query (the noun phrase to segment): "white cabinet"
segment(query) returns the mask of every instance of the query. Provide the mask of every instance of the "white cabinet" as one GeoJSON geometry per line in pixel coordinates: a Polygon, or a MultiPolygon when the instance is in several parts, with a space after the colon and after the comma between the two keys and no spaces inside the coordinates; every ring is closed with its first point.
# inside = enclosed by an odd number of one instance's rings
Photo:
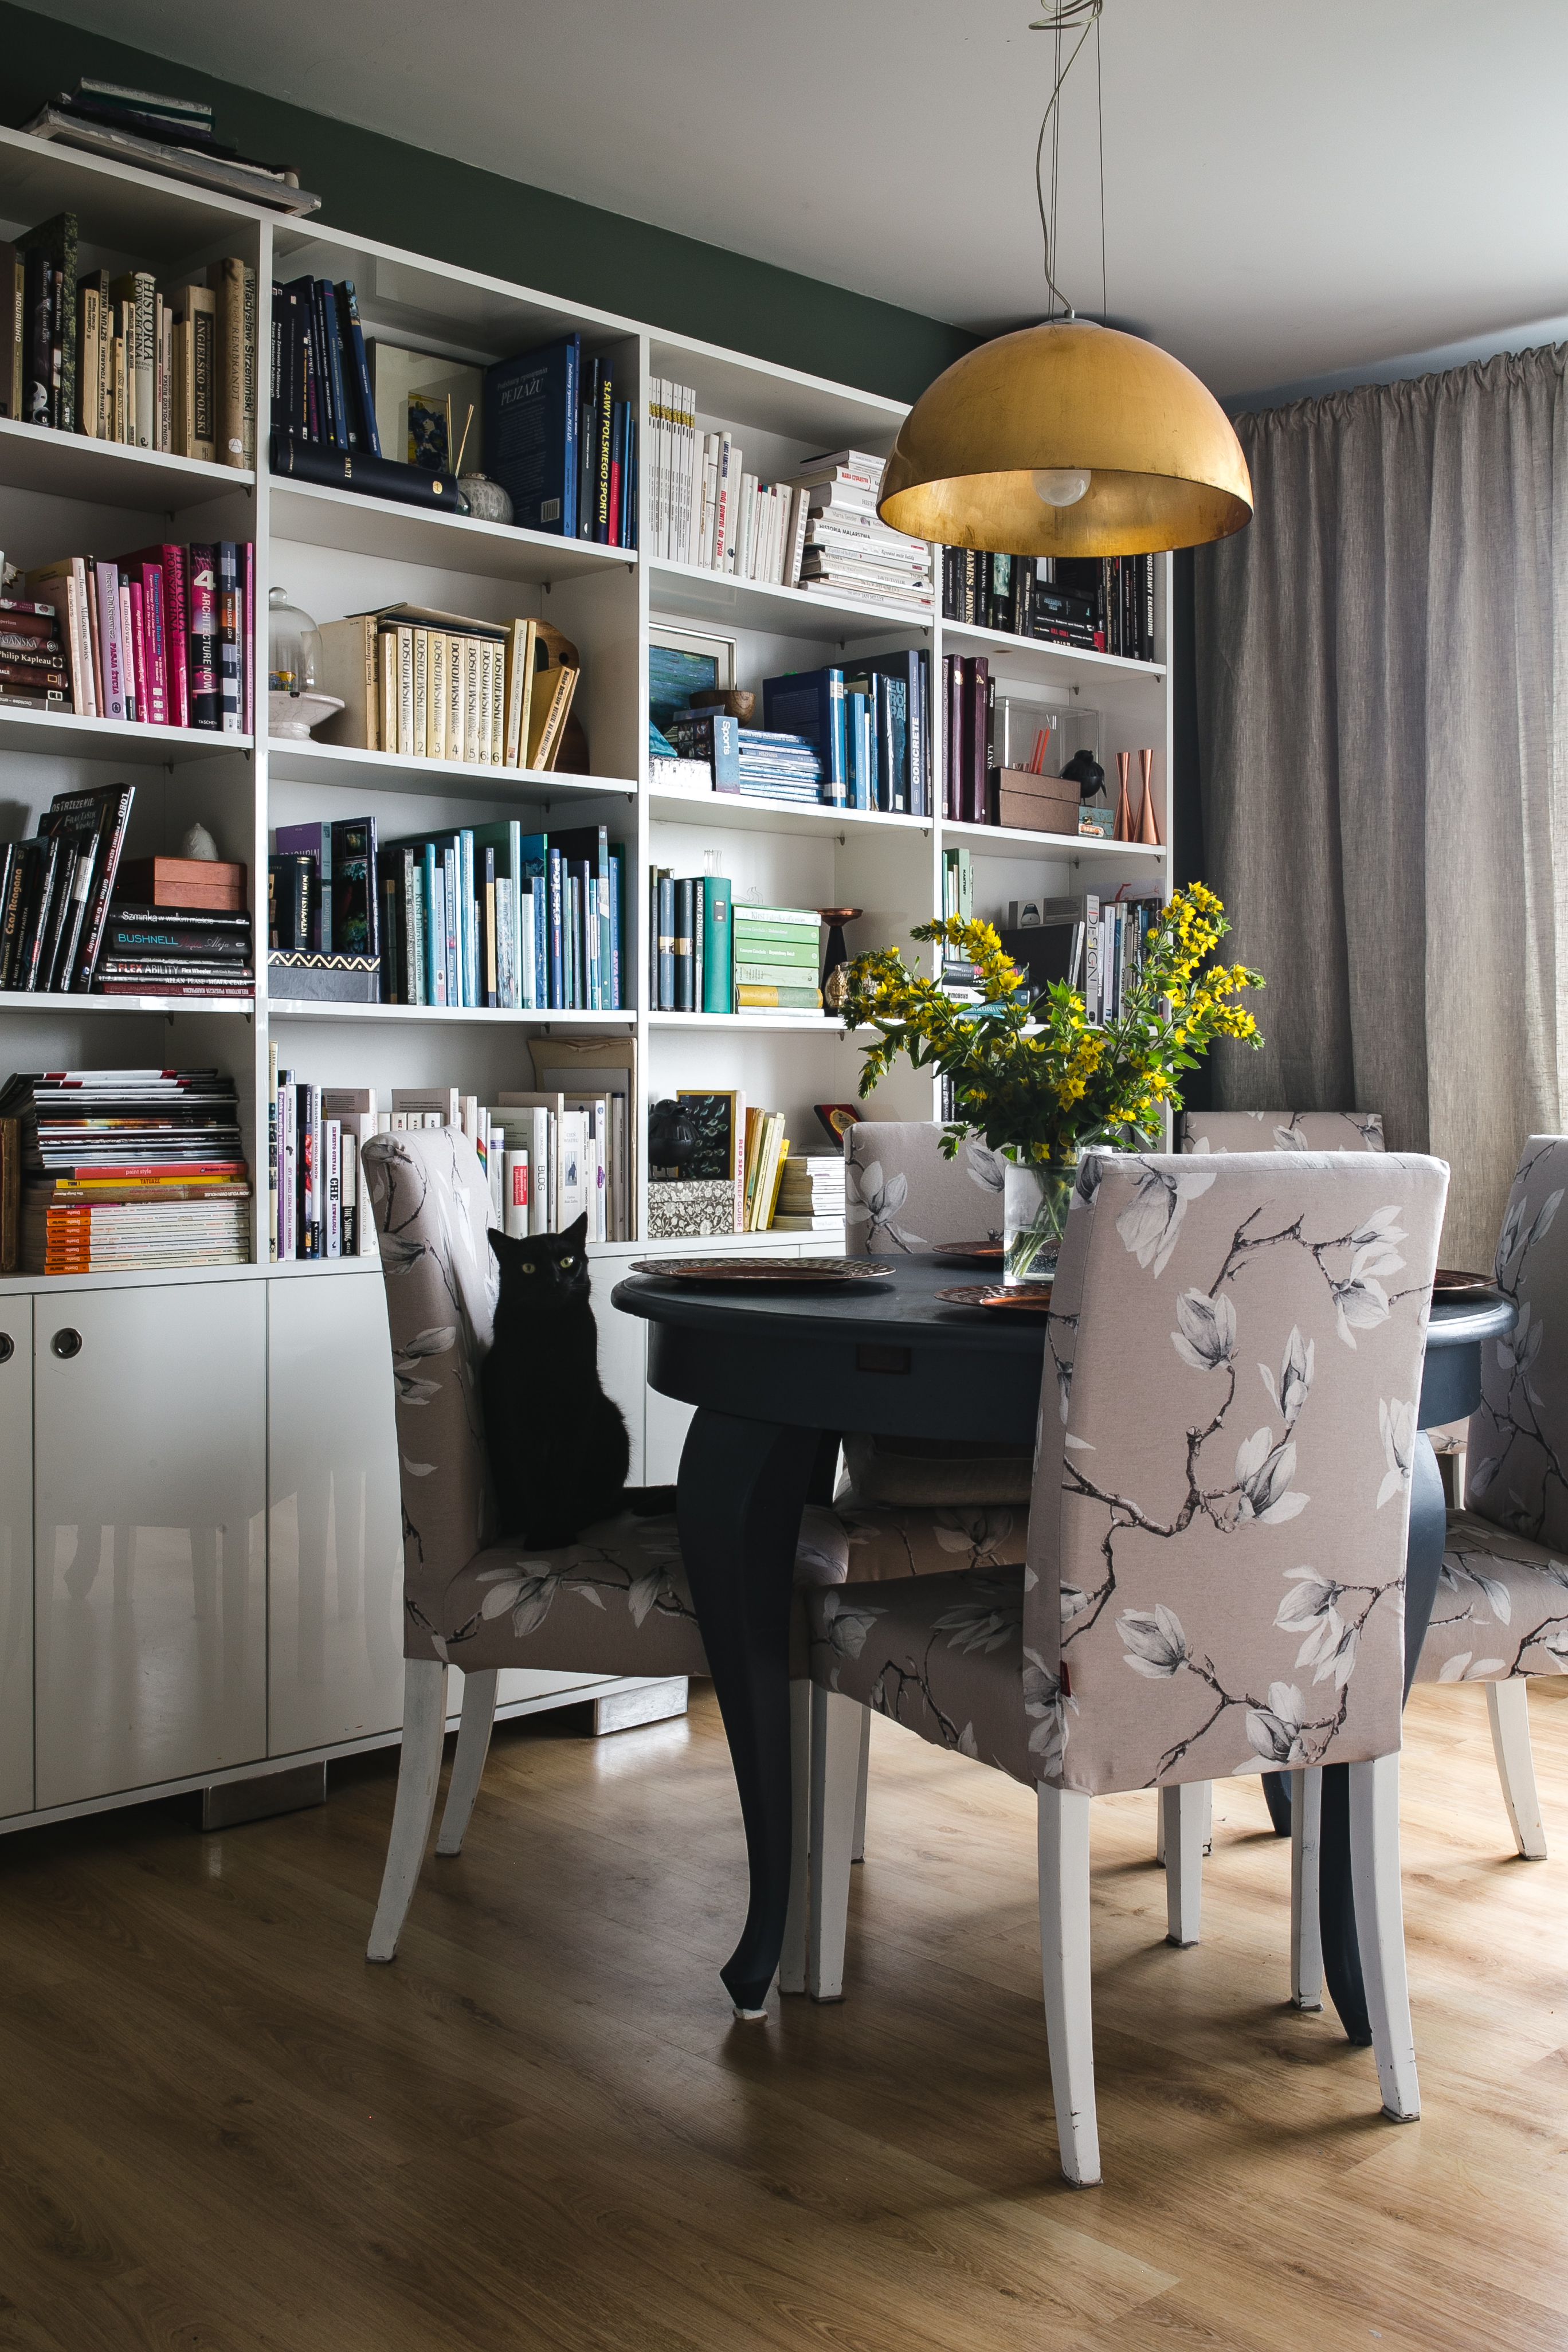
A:
{"type": "Polygon", "coordinates": [[[379,1267],[346,1275],[282,1278],[268,1283],[268,1353],[269,1564],[268,1753],[275,1757],[395,1729],[400,1724],[403,1690],[403,1577],[401,1509],[386,1308],[379,1267]]]}
{"type": "Polygon", "coordinates": [[[33,1300],[15,1296],[0,1300],[0,1817],[29,1811],[33,1804],[33,1515],[32,1472],[33,1300]]]}
{"type": "Polygon", "coordinates": [[[218,1283],[89,1291],[52,1286],[36,1300],[34,1340],[37,1805],[44,1808],[244,1763],[266,1755],[265,1290],[260,1283],[218,1283]]]}

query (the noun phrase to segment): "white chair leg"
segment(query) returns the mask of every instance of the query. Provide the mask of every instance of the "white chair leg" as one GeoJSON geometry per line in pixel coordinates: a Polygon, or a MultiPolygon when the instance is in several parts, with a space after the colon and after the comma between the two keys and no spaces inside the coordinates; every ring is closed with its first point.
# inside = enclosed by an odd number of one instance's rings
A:
{"type": "Polygon", "coordinates": [[[1073,2186],[1095,2186],[1100,2179],[1093,2063],[1089,1914],[1089,1798],[1040,1783],[1037,1791],[1039,1895],[1043,1981],[1049,2060],[1062,2171],[1073,2186]]]}
{"type": "Polygon", "coordinates": [[[851,1860],[853,1864],[863,1864],[865,1856],[865,1839],[870,1744],[870,1710],[863,1707],[855,1820],[852,1843],[851,1860]]]}
{"type": "Polygon", "coordinates": [[[437,1855],[448,1857],[459,1854],[480,1784],[493,1725],[500,1670],[465,1672],[463,1698],[454,1762],[436,1845],[437,1855]]]}
{"type": "Polygon", "coordinates": [[[1206,1859],[1213,1852],[1213,1827],[1214,1811],[1213,1782],[1206,1781],[1202,1784],[1202,1851],[1206,1859]]]}
{"type": "Polygon", "coordinates": [[[1184,1948],[1197,1944],[1200,1933],[1205,1797],[1209,1787],[1205,1782],[1162,1787],[1160,1797],[1165,1858],[1168,1942],[1184,1948]]]}
{"type": "Polygon", "coordinates": [[[841,2000],[860,1735],[858,1702],[812,1685],[811,1779],[807,1988],[814,2000],[825,2001],[841,2000]]]}
{"type": "Polygon", "coordinates": [[[777,1979],[780,1995],[805,1992],[812,1775],[811,1750],[811,1684],[807,1678],[792,1678],[789,1690],[792,1806],[792,1836],[789,1896],[777,1979]]]}
{"type": "Polygon", "coordinates": [[[1318,2011],[1322,2008],[1323,1972],[1320,1917],[1320,1874],[1321,1794],[1321,1769],[1311,1768],[1291,1773],[1291,1999],[1296,2009],[1318,2011]]]}
{"type": "Polygon", "coordinates": [[[1520,1855],[1528,1859],[1545,1859],[1547,1852],[1538,1798],[1528,1719],[1528,1681],[1521,1676],[1485,1684],[1491,1735],[1503,1797],[1520,1855]]]}
{"type": "Polygon", "coordinates": [[[1164,1812],[1163,1800],[1163,1791],[1155,1790],[1155,1858],[1158,1864],[1163,1867],[1166,1858],[1164,1812]]]}
{"type": "Polygon", "coordinates": [[[392,1830],[379,1900],[367,1948],[368,1961],[392,1962],[420,1868],[436,1803],[445,1737],[447,1668],[438,1660],[406,1660],[403,1736],[392,1830]]]}
{"type": "Polygon", "coordinates": [[[1420,2105],[1408,1996],[1400,1874],[1399,1819],[1399,1757],[1396,1753],[1349,1765],[1350,1841],[1358,1946],[1385,2116],[1401,2122],[1418,2119],[1420,2105]]]}

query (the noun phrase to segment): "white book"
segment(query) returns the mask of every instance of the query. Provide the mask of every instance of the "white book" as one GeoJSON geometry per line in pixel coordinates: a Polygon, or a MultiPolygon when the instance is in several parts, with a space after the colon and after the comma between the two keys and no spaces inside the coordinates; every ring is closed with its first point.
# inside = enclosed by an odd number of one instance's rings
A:
{"type": "Polygon", "coordinates": [[[740,512],[740,488],[742,477],[742,451],[728,432],[721,436],[718,516],[716,523],[715,569],[733,573],[737,532],[740,512]]]}
{"type": "Polygon", "coordinates": [[[506,1134],[504,1126],[488,1121],[485,1162],[490,1199],[490,1225],[505,1231],[505,1189],[506,1134]]]}
{"type": "Polygon", "coordinates": [[[529,1181],[530,1163],[528,1150],[508,1149],[504,1155],[503,1185],[503,1231],[510,1237],[525,1238],[531,1230],[531,1214],[529,1181]]]}
{"type": "Polygon", "coordinates": [[[801,572],[810,517],[809,494],[803,487],[793,490],[786,565],[783,577],[784,584],[799,586],[801,579],[801,572]]]}
{"type": "Polygon", "coordinates": [[[322,1120],[322,1150],[325,1181],[324,1255],[331,1260],[342,1255],[342,1121],[336,1117],[322,1120]]]}
{"type": "Polygon", "coordinates": [[[559,1196],[560,1110],[563,1099],[558,1093],[500,1093],[497,1115],[505,1118],[518,1148],[527,1150],[531,1171],[530,1233],[555,1231],[553,1220],[559,1196]]]}
{"type": "Polygon", "coordinates": [[[696,392],[694,387],[679,386],[680,416],[676,516],[677,541],[671,553],[682,562],[693,562],[696,559],[693,481],[697,469],[696,392]]]}
{"type": "Polygon", "coordinates": [[[565,1231],[588,1210],[587,1172],[587,1115],[582,1111],[566,1109],[559,1113],[559,1191],[552,1230],[558,1233],[565,1231]]]}
{"type": "Polygon", "coordinates": [[[737,544],[734,568],[738,575],[751,580],[756,576],[755,566],[761,486],[756,476],[747,473],[742,478],[741,503],[737,530],[737,544]]]}
{"type": "Polygon", "coordinates": [[[429,1089],[393,1088],[391,1101],[395,1127],[399,1124],[399,1114],[404,1114],[401,1123],[406,1126],[430,1124],[438,1128],[445,1125],[456,1127],[460,1124],[458,1090],[455,1087],[429,1089]]]}
{"type": "Polygon", "coordinates": [[[703,436],[700,536],[693,560],[700,567],[715,568],[715,531],[718,506],[721,436],[712,433],[703,436]]]}

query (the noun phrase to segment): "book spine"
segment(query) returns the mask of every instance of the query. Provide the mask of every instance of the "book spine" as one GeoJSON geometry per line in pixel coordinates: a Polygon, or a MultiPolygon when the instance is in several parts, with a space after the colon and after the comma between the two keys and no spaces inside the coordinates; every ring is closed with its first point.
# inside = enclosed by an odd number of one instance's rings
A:
{"type": "Polygon", "coordinates": [[[123,720],[126,717],[123,662],[123,650],[121,643],[118,577],[116,566],[100,562],[96,566],[95,580],[99,639],[102,651],[104,688],[103,715],[111,719],[123,720]]]}
{"type": "Polygon", "coordinates": [[[278,1048],[273,1040],[268,1046],[268,1232],[269,1262],[277,1263],[279,1257],[278,1099],[279,1083],[278,1048]]]}
{"type": "Polygon", "coordinates": [[[237,734],[243,730],[243,687],[240,633],[240,597],[238,550],[236,542],[218,542],[216,549],[220,711],[220,731],[237,734]]]}
{"type": "Polygon", "coordinates": [[[551,1009],[566,1009],[564,924],[565,919],[563,860],[559,850],[552,847],[548,854],[549,925],[549,989],[548,1004],[551,1009]]]}
{"type": "Polygon", "coordinates": [[[162,565],[147,563],[142,566],[142,592],[146,620],[146,635],[149,662],[149,717],[154,724],[168,724],[169,704],[162,565]]]}
{"type": "Polygon", "coordinates": [[[246,463],[246,381],[247,377],[246,268],[242,259],[231,257],[216,263],[218,399],[217,404],[217,454],[220,463],[240,469],[246,463]]]}
{"type": "Polygon", "coordinates": [[[362,444],[369,455],[378,457],[382,456],[370,378],[365,343],[353,280],[345,278],[342,285],[342,296],[347,320],[353,377],[358,398],[362,444]]]}
{"type": "Polygon", "coordinates": [[[190,723],[194,728],[220,732],[222,717],[219,664],[218,607],[216,547],[210,544],[193,544],[188,552],[189,649],[190,723]]]}

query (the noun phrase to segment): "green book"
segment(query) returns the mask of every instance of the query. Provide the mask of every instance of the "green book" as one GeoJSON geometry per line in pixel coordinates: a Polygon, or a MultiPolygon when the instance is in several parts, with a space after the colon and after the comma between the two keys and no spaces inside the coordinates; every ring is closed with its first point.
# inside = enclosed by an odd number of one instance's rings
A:
{"type": "Polygon", "coordinates": [[[78,366],[77,336],[78,219],[73,212],[55,215],[16,239],[17,250],[37,247],[62,280],[60,367],[58,410],[50,421],[61,431],[72,432],[77,429],[76,400],[78,366]]]}
{"type": "Polygon", "coordinates": [[[798,942],[759,934],[737,923],[734,927],[734,950],[737,961],[763,961],[796,966],[815,972],[819,963],[819,950],[816,941],[810,938],[798,942]]]}
{"type": "Polygon", "coordinates": [[[820,929],[821,918],[815,909],[775,908],[752,905],[748,902],[736,907],[737,919],[808,927],[814,930],[820,929]]]}
{"type": "Polygon", "coordinates": [[[726,877],[704,877],[702,894],[702,982],[700,1010],[707,1013],[728,1013],[733,1010],[731,938],[731,883],[726,877]]]}
{"type": "Polygon", "coordinates": [[[737,982],[737,1011],[778,1009],[786,1010],[821,1010],[821,992],[816,988],[784,987],[737,982]]]}
{"type": "Polygon", "coordinates": [[[815,968],[768,961],[745,961],[737,958],[734,967],[735,984],[782,988],[790,992],[816,984],[815,968]]]}

